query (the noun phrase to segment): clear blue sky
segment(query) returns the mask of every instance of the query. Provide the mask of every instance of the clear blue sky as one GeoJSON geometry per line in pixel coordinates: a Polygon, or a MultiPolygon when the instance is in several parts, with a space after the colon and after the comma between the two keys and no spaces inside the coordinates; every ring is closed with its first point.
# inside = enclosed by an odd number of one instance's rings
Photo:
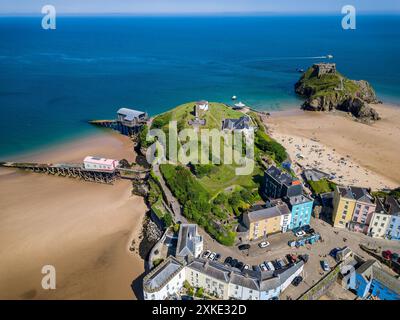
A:
{"type": "Polygon", "coordinates": [[[340,14],[341,6],[349,4],[355,6],[358,12],[395,13],[400,13],[400,0],[0,0],[0,14],[40,14],[42,6],[48,4],[54,5],[58,14],[172,14],[195,13],[199,14],[216,13],[262,13],[266,12],[277,13],[336,13],[340,14]]]}

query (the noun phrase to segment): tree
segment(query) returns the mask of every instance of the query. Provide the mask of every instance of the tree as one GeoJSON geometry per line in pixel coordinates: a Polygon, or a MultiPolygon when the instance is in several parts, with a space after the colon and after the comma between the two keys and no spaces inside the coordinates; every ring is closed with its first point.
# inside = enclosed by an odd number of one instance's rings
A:
{"type": "Polygon", "coordinates": [[[201,287],[197,289],[196,293],[196,297],[201,298],[203,298],[204,294],[204,289],[201,287]]]}

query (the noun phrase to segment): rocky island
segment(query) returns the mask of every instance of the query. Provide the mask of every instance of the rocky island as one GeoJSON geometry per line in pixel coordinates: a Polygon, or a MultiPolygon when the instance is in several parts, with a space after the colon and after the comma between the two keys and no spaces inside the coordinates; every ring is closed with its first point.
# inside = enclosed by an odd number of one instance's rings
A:
{"type": "Polygon", "coordinates": [[[306,99],[301,109],[315,111],[327,111],[338,110],[350,113],[358,120],[364,122],[370,122],[381,119],[379,115],[369,104],[378,103],[375,92],[369,83],[364,80],[351,80],[336,71],[336,64],[332,63],[318,63],[309,68],[295,85],[295,92],[306,99]]]}

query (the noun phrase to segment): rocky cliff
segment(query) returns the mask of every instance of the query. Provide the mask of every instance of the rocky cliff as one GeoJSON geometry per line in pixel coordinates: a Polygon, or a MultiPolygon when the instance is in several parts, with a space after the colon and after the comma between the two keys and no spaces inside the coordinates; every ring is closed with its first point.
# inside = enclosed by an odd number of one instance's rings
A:
{"type": "Polygon", "coordinates": [[[336,64],[319,64],[315,64],[306,71],[295,85],[295,89],[296,93],[307,99],[301,107],[306,110],[319,111],[330,111],[335,109],[350,113],[359,120],[365,122],[375,121],[380,119],[379,115],[368,103],[379,103],[373,89],[369,83],[363,80],[357,81],[348,79],[336,71],[336,64]]]}

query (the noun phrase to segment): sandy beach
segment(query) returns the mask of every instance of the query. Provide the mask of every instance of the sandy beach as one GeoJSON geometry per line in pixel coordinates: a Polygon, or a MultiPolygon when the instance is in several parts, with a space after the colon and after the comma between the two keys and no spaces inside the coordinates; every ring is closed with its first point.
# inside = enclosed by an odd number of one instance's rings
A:
{"type": "MultiPolygon", "coordinates": [[[[135,299],[135,294],[131,287],[133,281],[137,286],[144,271],[144,263],[139,255],[128,250],[131,240],[138,238],[146,208],[143,198],[131,195],[130,181],[124,180],[118,181],[113,185],[105,185],[2,168],[0,172],[0,240],[2,244],[0,251],[1,260],[0,267],[0,299],[135,299]],[[41,286],[42,275],[41,270],[44,265],[53,265],[56,269],[56,290],[43,290],[41,286]]],[[[99,134],[68,143],[58,147],[7,160],[25,160],[41,162],[81,162],[85,155],[96,155],[134,161],[134,155],[130,140],[116,133],[99,130],[99,134]]]]}
{"type": "Polygon", "coordinates": [[[398,158],[400,147],[398,140],[400,136],[400,107],[389,105],[375,105],[373,106],[383,118],[371,125],[357,122],[339,112],[332,113],[312,112],[303,111],[299,109],[272,113],[265,121],[271,135],[285,147],[294,161],[306,168],[317,168],[329,174],[334,173],[336,177],[334,181],[340,184],[347,184],[368,187],[373,189],[394,188],[400,186],[400,162],[398,158]]]}

